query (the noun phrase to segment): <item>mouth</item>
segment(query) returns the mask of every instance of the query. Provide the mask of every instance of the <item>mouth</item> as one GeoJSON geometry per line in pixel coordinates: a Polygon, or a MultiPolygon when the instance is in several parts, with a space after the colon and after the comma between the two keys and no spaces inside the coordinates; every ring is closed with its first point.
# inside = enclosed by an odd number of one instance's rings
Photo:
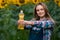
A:
{"type": "Polygon", "coordinates": [[[41,13],[37,14],[40,15],[44,15],[41,13]]]}

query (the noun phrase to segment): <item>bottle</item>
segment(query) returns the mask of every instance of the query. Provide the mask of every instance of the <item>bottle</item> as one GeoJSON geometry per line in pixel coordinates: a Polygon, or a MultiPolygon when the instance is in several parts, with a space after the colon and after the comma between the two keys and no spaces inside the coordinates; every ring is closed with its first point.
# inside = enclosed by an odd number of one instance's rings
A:
{"type": "MultiPolygon", "coordinates": [[[[19,14],[19,20],[24,20],[24,14],[22,9],[19,14]]],[[[20,24],[18,25],[18,29],[24,30],[22,29],[24,29],[24,25],[20,24]]]]}

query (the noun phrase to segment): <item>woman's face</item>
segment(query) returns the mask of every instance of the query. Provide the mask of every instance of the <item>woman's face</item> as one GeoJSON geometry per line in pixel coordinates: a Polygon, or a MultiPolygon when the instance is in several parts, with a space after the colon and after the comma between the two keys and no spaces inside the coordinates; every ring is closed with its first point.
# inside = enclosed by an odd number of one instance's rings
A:
{"type": "Polygon", "coordinates": [[[42,5],[38,5],[36,8],[36,10],[37,14],[40,18],[45,16],[45,11],[42,5]]]}

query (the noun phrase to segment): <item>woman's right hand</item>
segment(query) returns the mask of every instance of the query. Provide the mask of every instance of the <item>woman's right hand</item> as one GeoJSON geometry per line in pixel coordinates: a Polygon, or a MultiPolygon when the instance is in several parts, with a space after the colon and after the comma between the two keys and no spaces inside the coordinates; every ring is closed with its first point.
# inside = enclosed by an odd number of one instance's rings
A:
{"type": "Polygon", "coordinates": [[[18,24],[24,24],[24,20],[18,20],[18,24]]]}

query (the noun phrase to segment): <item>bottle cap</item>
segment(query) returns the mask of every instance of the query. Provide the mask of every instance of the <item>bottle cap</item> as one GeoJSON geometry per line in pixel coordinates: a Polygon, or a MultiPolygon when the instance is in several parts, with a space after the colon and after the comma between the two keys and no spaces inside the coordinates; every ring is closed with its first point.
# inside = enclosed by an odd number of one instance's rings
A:
{"type": "Polygon", "coordinates": [[[23,10],[21,10],[20,13],[23,13],[23,10]]]}

